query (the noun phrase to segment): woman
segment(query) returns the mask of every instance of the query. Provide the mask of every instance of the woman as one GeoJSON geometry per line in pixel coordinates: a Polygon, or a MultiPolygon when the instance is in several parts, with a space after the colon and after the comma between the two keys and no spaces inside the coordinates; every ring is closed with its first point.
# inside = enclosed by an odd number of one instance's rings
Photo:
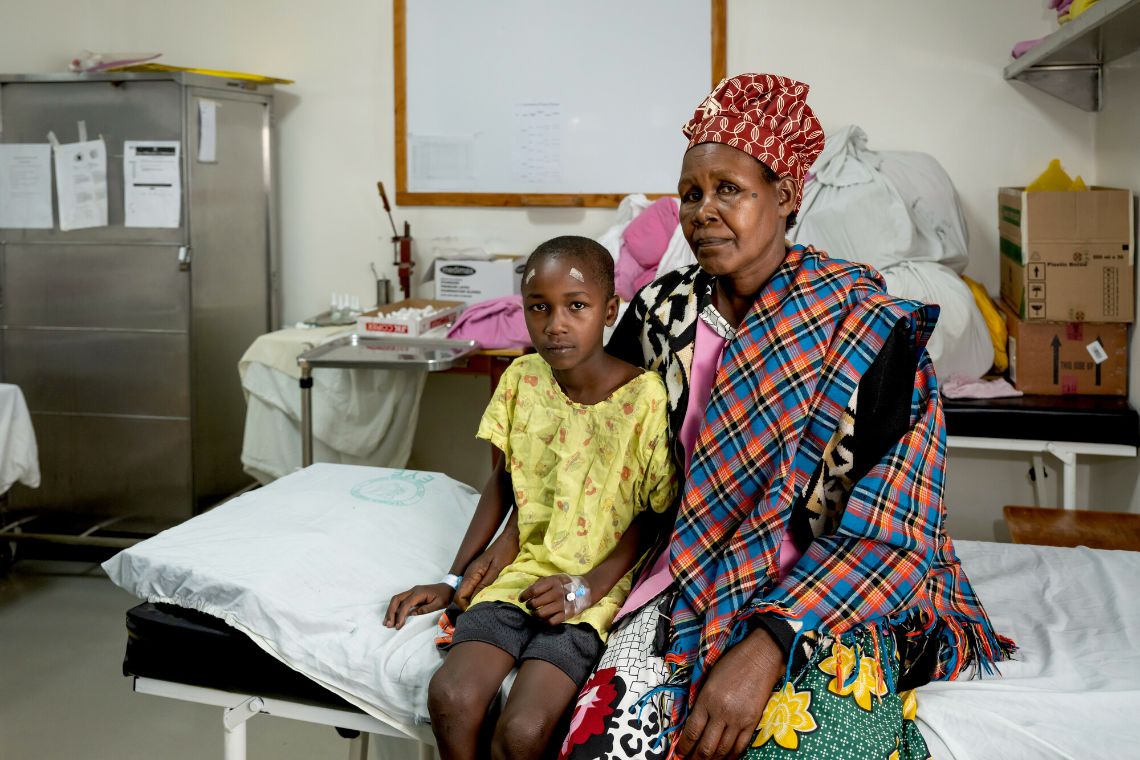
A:
{"type": "MultiPolygon", "coordinates": [[[[677,460],[687,476],[671,536],[628,600],[600,663],[578,700],[562,755],[570,758],[681,757],[773,757],[796,751],[807,757],[926,757],[926,747],[913,722],[913,688],[932,679],[955,679],[965,668],[987,671],[1014,652],[1013,642],[996,635],[962,572],[945,529],[942,500],[945,433],[936,378],[926,348],[938,308],[890,298],[878,273],[784,241],[800,203],[803,177],[823,147],[824,133],[806,101],[807,86],[781,76],[745,74],[720,82],[683,129],[689,140],[679,183],[681,225],[699,263],[666,275],[639,291],[607,348],[625,360],[658,371],[665,378],[677,460]]],[[[493,547],[467,573],[472,585],[500,553],[493,547]]]]}

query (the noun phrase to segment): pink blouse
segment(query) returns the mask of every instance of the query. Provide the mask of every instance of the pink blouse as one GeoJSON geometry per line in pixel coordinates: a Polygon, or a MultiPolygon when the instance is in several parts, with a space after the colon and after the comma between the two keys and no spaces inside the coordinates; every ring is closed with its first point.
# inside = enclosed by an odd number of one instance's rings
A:
{"type": "MultiPolygon", "coordinates": [[[[726,341],[706,324],[702,318],[696,320],[696,334],[690,378],[688,404],[679,437],[684,453],[684,471],[687,476],[698,435],[705,418],[705,413],[724,350],[726,341]]],[[[616,616],[615,620],[639,609],[646,603],[669,587],[673,580],[668,565],[668,552],[664,551],[658,558],[648,573],[644,574],[634,587],[616,616]]],[[[779,552],[779,570],[782,578],[802,555],[793,542],[789,531],[784,533],[779,552]]]]}

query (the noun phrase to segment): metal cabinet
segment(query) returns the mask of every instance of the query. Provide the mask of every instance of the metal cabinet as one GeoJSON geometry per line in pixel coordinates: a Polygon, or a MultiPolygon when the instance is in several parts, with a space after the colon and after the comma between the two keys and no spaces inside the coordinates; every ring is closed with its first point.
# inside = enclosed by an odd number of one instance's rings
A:
{"type": "Polygon", "coordinates": [[[274,236],[272,87],[179,72],[170,74],[0,76],[0,143],[45,142],[49,130],[66,142],[74,139],[77,121],[84,120],[89,137],[101,135],[108,149],[108,227],[63,232],[55,230],[0,229],[0,377],[22,388],[31,411],[40,453],[42,484],[37,491],[18,487],[9,494],[9,507],[100,515],[136,514],[167,522],[186,518],[247,484],[239,461],[245,408],[235,364],[247,346],[277,323],[278,288],[274,236]],[[182,145],[182,214],[178,229],[126,228],[123,223],[123,144],[125,140],[178,140],[182,145]],[[216,102],[216,162],[198,162],[199,100],[216,102]]]}

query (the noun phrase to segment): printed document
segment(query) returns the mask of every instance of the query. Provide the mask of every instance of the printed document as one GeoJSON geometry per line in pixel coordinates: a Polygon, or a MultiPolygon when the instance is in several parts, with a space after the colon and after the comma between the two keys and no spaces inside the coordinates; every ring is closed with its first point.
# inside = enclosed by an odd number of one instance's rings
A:
{"type": "Polygon", "coordinates": [[[0,228],[22,228],[51,229],[53,225],[51,186],[51,147],[49,143],[37,144],[0,144],[0,228]]]}
{"type": "Polygon", "coordinates": [[[108,217],[106,163],[106,147],[102,139],[58,145],[55,149],[55,172],[58,197],[59,225],[62,231],[106,226],[108,217]]]}
{"type": "Polygon", "coordinates": [[[180,143],[176,141],[125,141],[123,159],[125,227],[179,228],[181,207],[180,154],[180,143]]]}

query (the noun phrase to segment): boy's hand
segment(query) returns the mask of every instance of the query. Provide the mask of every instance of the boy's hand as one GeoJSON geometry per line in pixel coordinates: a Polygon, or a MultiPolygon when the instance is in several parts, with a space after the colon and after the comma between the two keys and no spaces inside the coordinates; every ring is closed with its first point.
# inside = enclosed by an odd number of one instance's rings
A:
{"type": "Polygon", "coordinates": [[[561,574],[540,579],[523,591],[518,599],[525,603],[534,615],[550,625],[558,625],[579,614],[593,603],[593,598],[589,587],[584,578],[561,574]]]}
{"type": "Polygon", "coordinates": [[[395,595],[391,600],[383,622],[386,627],[401,629],[409,615],[420,615],[443,609],[449,604],[454,593],[453,589],[446,582],[427,585],[417,585],[407,591],[395,595]]]}
{"type": "Polygon", "coordinates": [[[475,595],[495,580],[503,569],[515,560],[518,554],[518,535],[517,530],[506,530],[481,554],[469,563],[463,573],[463,578],[455,593],[454,601],[462,609],[466,609],[475,595]]]}

